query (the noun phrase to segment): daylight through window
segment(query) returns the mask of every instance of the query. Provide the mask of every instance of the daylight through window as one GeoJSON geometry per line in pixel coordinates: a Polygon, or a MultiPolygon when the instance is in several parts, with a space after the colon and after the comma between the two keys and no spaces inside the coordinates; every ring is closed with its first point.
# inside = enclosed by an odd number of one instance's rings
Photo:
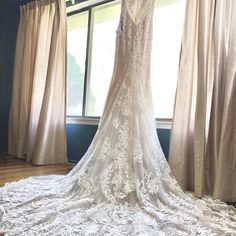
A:
{"type": "MultiPolygon", "coordinates": [[[[120,11],[120,3],[112,2],[89,8],[82,12],[68,16],[68,58],[67,81],[67,116],[98,117],[102,114],[112,75],[114,62],[116,35],[116,30],[118,26],[120,11]]],[[[171,119],[173,112],[175,93],[177,81],[180,50],[183,28],[185,5],[185,1],[178,1],[178,2],[155,8],[153,22],[153,43],[151,63],[151,73],[154,113],[156,118],[171,119]]]]}

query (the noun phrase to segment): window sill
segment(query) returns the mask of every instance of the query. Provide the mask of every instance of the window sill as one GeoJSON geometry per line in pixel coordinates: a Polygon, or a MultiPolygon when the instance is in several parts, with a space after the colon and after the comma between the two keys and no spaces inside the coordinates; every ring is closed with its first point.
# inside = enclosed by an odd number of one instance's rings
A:
{"type": "MultiPolygon", "coordinates": [[[[98,117],[81,117],[73,116],[75,117],[69,116],[66,119],[66,123],[68,124],[72,124],[89,125],[98,125],[99,123],[100,118],[98,117]]],[[[156,119],[156,128],[161,129],[171,129],[172,121],[171,119],[156,119]]]]}

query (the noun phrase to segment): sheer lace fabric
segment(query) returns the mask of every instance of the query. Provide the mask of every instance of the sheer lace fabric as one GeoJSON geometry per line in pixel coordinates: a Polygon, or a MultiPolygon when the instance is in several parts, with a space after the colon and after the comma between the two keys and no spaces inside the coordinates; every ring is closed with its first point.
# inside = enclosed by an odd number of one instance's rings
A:
{"type": "Polygon", "coordinates": [[[138,0],[134,1],[123,1],[121,19],[117,34],[117,43],[116,56],[113,77],[103,115],[96,136],[84,157],[67,176],[54,176],[34,177],[6,185],[0,189],[0,230],[8,235],[166,235],[236,235],[236,209],[219,201],[215,201],[210,198],[197,199],[192,195],[183,192],[172,175],[161,148],[156,132],[155,123],[153,118],[149,72],[152,32],[153,0],[138,0]],[[136,6],[130,3],[135,2],[136,6]],[[145,9],[144,13],[141,9],[145,9]]]}

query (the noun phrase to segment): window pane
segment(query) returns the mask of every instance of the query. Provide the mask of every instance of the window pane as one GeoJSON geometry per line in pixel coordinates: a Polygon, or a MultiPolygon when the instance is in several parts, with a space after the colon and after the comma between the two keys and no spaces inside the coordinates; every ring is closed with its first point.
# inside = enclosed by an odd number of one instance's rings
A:
{"type": "Polygon", "coordinates": [[[179,59],[181,44],[183,28],[185,8],[185,1],[181,1],[176,3],[167,5],[162,7],[155,8],[154,14],[153,25],[153,45],[152,52],[151,71],[153,98],[154,111],[155,117],[160,118],[172,118],[175,96],[175,92],[177,83],[178,71],[179,59]]]}
{"type": "Polygon", "coordinates": [[[104,106],[110,83],[112,75],[113,70],[115,50],[116,34],[116,30],[118,26],[120,13],[120,4],[116,4],[108,4],[94,8],[93,12],[94,16],[92,38],[92,50],[90,79],[88,81],[87,97],[86,114],[88,116],[101,116],[104,106]]]}
{"type": "Polygon", "coordinates": [[[67,18],[68,35],[67,42],[67,101],[67,116],[82,116],[83,96],[84,83],[85,67],[87,38],[88,24],[88,11],[82,13],[71,16],[67,18]]]}

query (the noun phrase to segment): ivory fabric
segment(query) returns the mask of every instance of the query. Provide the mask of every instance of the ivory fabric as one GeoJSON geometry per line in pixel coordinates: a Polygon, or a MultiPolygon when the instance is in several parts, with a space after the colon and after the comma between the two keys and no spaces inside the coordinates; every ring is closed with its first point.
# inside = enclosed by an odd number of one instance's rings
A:
{"type": "Polygon", "coordinates": [[[9,144],[8,151],[10,155],[20,158],[26,158],[28,162],[39,165],[62,163],[67,163],[66,136],[66,108],[65,104],[66,94],[66,35],[67,35],[66,22],[65,2],[62,0],[41,0],[28,3],[20,8],[21,14],[18,32],[15,59],[13,90],[9,122],[9,144]]]}
{"type": "Polygon", "coordinates": [[[154,5],[154,0],[133,0],[138,3],[142,1],[146,8],[146,12],[139,23],[135,22],[137,12],[132,16],[128,3],[123,0],[120,24],[117,33],[117,41],[115,63],[112,81],[104,112],[98,130],[92,143],[84,157],[67,176],[54,176],[34,177],[7,185],[0,189],[0,230],[8,235],[101,235],[125,236],[164,235],[187,236],[191,235],[208,236],[236,235],[236,209],[219,201],[215,201],[210,198],[197,199],[191,194],[184,193],[172,175],[158,140],[152,108],[150,81],[150,59],[152,35],[152,17],[154,5]]]}
{"type": "Polygon", "coordinates": [[[208,1],[198,0],[191,0],[187,2],[185,26],[183,40],[179,74],[176,97],[173,121],[170,144],[169,161],[172,171],[178,182],[184,190],[194,191],[197,197],[202,197],[206,194],[211,194],[216,199],[220,199],[225,201],[236,202],[236,134],[235,130],[236,118],[236,113],[234,108],[236,105],[236,37],[236,2],[233,0],[226,1],[222,0],[212,0],[208,1]]]}

